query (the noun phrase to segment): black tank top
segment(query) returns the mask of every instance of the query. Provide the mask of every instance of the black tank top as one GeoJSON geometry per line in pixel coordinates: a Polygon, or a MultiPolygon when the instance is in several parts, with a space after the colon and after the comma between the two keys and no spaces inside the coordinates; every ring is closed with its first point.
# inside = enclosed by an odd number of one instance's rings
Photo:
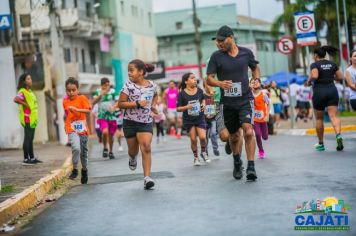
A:
{"type": "Polygon", "coordinates": [[[334,81],[336,72],[339,68],[338,67],[334,62],[324,59],[311,63],[310,70],[315,69],[317,69],[319,74],[318,78],[314,81],[314,87],[331,85],[334,86],[334,81]]]}

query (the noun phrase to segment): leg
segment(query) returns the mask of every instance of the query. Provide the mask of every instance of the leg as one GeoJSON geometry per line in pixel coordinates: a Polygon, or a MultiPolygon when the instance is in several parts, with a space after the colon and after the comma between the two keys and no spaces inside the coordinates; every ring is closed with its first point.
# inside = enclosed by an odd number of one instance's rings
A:
{"type": "Polygon", "coordinates": [[[131,159],[135,159],[139,151],[139,145],[136,137],[132,137],[134,138],[126,138],[127,143],[128,147],[128,155],[129,155],[131,159]]]}
{"type": "Polygon", "coordinates": [[[35,128],[30,128],[30,137],[28,145],[29,145],[29,149],[28,150],[29,152],[29,156],[32,160],[33,159],[35,158],[33,148],[33,143],[35,132],[35,128]]]}
{"type": "Polygon", "coordinates": [[[84,135],[80,135],[80,150],[81,148],[80,157],[83,170],[87,170],[88,160],[88,145],[87,147],[88,140],[88,136],[84,135]]]}
{"type": "Polygon", "coordinates": [[[338,112],[337,108],[339,107],[335,106],[330,106],[326,109],[328,109],[328,113],[332,124],[335,132],[336,134],[340,134],[341,132],[341,124],[340,120],[337,115],[338,112]]]}
{"type": "MultiPolygon", "coordinates": [[[[215,120],[211,122],[211,126],[210,137],[213,148],[213,150],[216,150],[214,151],[218,150],[218,143],[217,139],[216,126],[216,122],[215,120]]],[[[207,142],[208,144],[208,141],[207,142]]]]}
{"type": "Polygon", "coordinates": [[[77,133],[73,132],[69,134],[69,138],[71,143],[72,155],[72,159],[73,169],[78,169],[78,164],[81,152],[81,142],[80,137],[77,133]]]}
{"type": "Polygon", "coordinates": [[[243,123],[242,126],[242,128],[244,132],[245,148],[247,156],[248,161],[254,161],[255,149],[255,142],[253,133],[253,129],[252,125],[247,123],[243,123]]]}
{"type": "Polygon", "coordinates": [[[202,128],[198,127],[196,129],[200,142],[201,150],[202,153],[205,153],[206,151],[206,144],[207,140],[206,137],[206,130],[202,128]]]}
{"type": "Polygon", "coordinates": [[[189,135],[191,143],[191,149],[194,155],[194,157],[197,157],[197,136],[196,127],[194,126],[190,129],[189,134],[189,135]]]}
{"type": "Polygon", "coordinates": [[[234,156],[237,155],[241,156],[241,151],[242,139],[241,132],[242,131],[238,130],[233,134],[230,134],[230,140],[232,152],[234,156]]]}
{"type": "Polygon", "coordinates": [[[142,132],[136,134],[137,139],[142,155],[142,163],[143,167],[144,177],[152,175],[151,174],[151,147],[152,137],[152,133],[145,132],[140,133],[142,132]]]}
{"type": "Polygon", "coordinates": [[[253,126],[255,133],[256,141],[259,151],[259,152],[264,151],[262,143],[262,136],[261,125],[262,123],[255,122],[253,126]]]}
{"type": "Polygon", "coordinates": [[[29,124],[26,124],[24,128],[24,136],[23,147],[24,159],[28,159],[30,158],[29,155],[29,149],[30,135],[31,131],[30,133],[30,128],[29,124]]]}
{"type": "Polygon", "coordinates": [[[322,144],[323,142],[324,126],[323,120],[324,116],[324,111],[315,109],[316,123],[316,130],[318,138],[319,144],[322,144]]]}
{"type": "Polygon", "coordinates": [[[262,138],[264,140],[266,140],[268,139],[268,127],[267,122],[261,123],[261,127],[260,125],[262,138]]]}

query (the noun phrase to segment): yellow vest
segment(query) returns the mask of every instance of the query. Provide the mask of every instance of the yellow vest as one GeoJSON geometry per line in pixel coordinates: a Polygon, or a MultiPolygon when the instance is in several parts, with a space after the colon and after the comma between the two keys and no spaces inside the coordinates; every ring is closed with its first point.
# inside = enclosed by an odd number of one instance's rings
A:
{"type": "MultiPolygon", "coordinates": [[[[30,112],[29,116],[30,120],[30,126],[31,128],[35,128],[37,126],[38,116],[38,108],[37,99],[35,95],[32,91],[33,90],[28,90],[24,88],[21,88],[18,92],[23,94],[25,98],[25,99],[28,104],[30,108],[30,112]]],[[[20,104],[19,107],[19,119],[22,126],[25,127],[25,119],[24,106],[20,104]]]]}

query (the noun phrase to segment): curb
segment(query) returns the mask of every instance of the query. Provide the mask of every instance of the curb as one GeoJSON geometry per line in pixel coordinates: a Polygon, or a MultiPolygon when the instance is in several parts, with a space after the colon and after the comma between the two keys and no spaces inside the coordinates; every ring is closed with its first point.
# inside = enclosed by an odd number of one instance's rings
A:
{"type": "MultiPolygon", "coordinates": [[[[277,134],[292,135],[300,136],[309,135],[316,135],[316,131],[315,128],[312,128],[308,129],[279,129],[277,130],[277,134]]],[[[356,125],[344,125],[346,126],[341,126],[341,131],[344,132],[349,132],[356,131],[356,125]]],[[[325,127],[324,129],[324,133],[327,134],[334,133],[334,131],[333,127],[325,127]]]]}
{"type": "Polygon", "coordinates": [[[51,190],[55,183],[61,180],[69,174],[71,170],[71,155],[69,155],[60,169],[54,170],[49,174],[38,181],[33,185],[29,187],[22,192],[17,194],[11,198],[1,203],[0,204],[0,226],[18,215],[20,215],[24,213],[35,206],[39,202],[43,200],[48,192],[51,190]]]}

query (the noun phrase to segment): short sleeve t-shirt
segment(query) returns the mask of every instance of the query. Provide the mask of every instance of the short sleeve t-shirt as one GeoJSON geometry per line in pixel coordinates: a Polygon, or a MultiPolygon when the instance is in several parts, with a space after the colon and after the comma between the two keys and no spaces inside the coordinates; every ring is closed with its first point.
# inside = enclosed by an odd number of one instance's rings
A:
{"type": "MultiPolygon", "coordinates": [[[[116,116],[115,111],[110,111],[110,109],[114,106],[116,101],[117,101],[119,96],[115,89],[111,88],[101,99],[98,104],[98,119],[103,119],[111,121],[116,120],[116,116]]],[[[99,96],[101,92],[101,89],[99,89],[94,92],[93,97],[95,98],[99,96]]]]}
{"type": "Polygon", "coordinates": [[[172,88],[174,89],[168,88],[167,88],[165,92],[166,100],[167,104],[167,108],[170,109],[175,109],[176,107],[177,102],[178,94],[179,93],[177,88],[172,88]]]}
{"type": "Polygon", "coordinates": [[[91,106],[87,98],[83,95],[78,95],[75,99],[71,100],[67,97],[66,96],[63,100],[63,105],[66,116],[65,123],[65,130],[67,134],[74,132],[87,135],[88,133],[88,128],[86,120],[86,114],[82,112],[71,111],[70,112],[69,107],[73,106],[79,109],[91,109],[91,106]]]}
{"type": "MultiPolygon", "coordinates": [[[[347,68],[347,72],[350,74],[352,82],[355,84],[356,84],[356,69],[351,66],[347,68]]],[[[350,88],[349,90],[350,92],[350,99],[356,99],[356,91],[350,88]]]]}
{"type": "Polygon", "coordinates": [[[297,100],[299,101],[306,102],[310,101],[311,97],[311,88],[303,85],[304,86],[300,86],[299,90],[297,92],[298,95],[297,100]]]}
{"type": "Polygon", "coordinates": [[[232,57],[227,53],[220,50],[214,52],[210,58],[207,70],[207,74],[216,74],[219,81],[231,80],[233,84],[232,88],[228,90],[221,90],[221,102],[226,106],[230,106],[234,107],[245,104],[250,103],[250,100],[253,100],[253,96],[249,86],[248,72],[248,68],[255,69],[258,63],[255,59],[253,54],[251,50],[247,48],[238,46],[239,51],[236,57],[232,57]]]}
{"type": "Polygon", "coordinates": [[[204,94],[202,89],[198,88],[196,94],[192,95],[187,94],[184,90],[181,91],[178,96],[177,106],[179,107],[189,105],[187,104],[192,104],[192,109],[187,110],[183,111],[183,121],[184,125],[191,125],[200,124],[203,120],[204,122],[204,112],[201,111],[201,105],[204,99],[204,94]]]}
{"type": "Polygon", "coordinates": [[[136,84],[128,80],[123,87],[121,92],[127,95],[129,102],[137,101],[146,100],[150,101],[148,105],[144,107],[138,108],[124,109],[124,115],[123,120],[129,120],[141,123],[152,123],[153,119],[151,112],[152,102],[153,98],[157,93],[157,85],[153,82],[149,80],[149,85],[144,87],[136,84]]]}
{"type": "Polygon", "coordinates": [[[319,74],[318,78],[314,81],[314,87],[322,86],[323,85],[327,85],[334,86],[335,72],[339,69],[337,65],[333,62],[328,60],[323,59],[315,62],[311,64],[310,69],[317,69],[319,74]]]}

